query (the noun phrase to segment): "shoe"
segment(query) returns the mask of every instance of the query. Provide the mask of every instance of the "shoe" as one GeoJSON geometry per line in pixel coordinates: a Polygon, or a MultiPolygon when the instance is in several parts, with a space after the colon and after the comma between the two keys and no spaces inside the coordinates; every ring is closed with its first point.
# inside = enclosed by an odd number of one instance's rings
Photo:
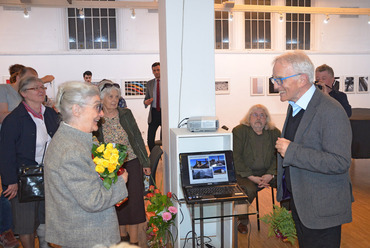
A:
{"type": "Polygon", "coordinates": [[[243,234],[247,234],[248,232],[248,227],[245,225],[241,223],[239,224],[238,225],[238,231],[243,234]]]}
{"type": "Polygon", "coordinates": [[[12,231],[13,230],[9,230],[7,231],[6,231],[0,235],[0,244],[5,248],[15,248],[19,246],[19,243],[17,239],[15,239],[14,235],[12,231]]]}
{"type": "Polygon", "coordinates": [[[121,241],[124,242],[129,242],[130,240],[130,239],[129,235],[125,235],[127,236],[121,236],[121,241]]]}

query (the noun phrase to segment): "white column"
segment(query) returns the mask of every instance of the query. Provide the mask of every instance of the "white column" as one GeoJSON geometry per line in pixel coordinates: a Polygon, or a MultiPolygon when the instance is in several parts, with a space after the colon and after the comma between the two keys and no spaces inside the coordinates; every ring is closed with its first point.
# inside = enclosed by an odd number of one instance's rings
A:
{"type": "Polygon", "coordinates": [[[170,128],[175,128],[183,118],[194,116],[215,116],[215,84],[214,43],[214,0],[159,0],[159,25],[160,47],[161,77],[162,129],[162,137],[164,153],[164,184],[165,190],[169,190],[170,180],[169,174],[171,166],[179,166],[177,165],[169,165],[169,160],[170,149],[176,144],[170,144],[169,135],[170,128]]]}

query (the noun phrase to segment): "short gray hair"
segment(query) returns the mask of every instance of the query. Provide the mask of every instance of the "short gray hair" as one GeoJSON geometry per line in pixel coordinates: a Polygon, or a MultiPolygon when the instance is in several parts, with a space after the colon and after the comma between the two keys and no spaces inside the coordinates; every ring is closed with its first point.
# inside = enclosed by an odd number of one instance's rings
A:
{"type": "Polygon", "coordinates": [[[20,82],[18,91],[23,100],[24,100],[24,98],[21,93],[21,92],[25,92],[28,88],[28,85],[34,82],[41,82],[43,86],[43,84],[42,80],[34,76],[26,76],[28,77],[23,77],[20,82]]]}
{"type": "Polygon", "coordinates": [[[75,104],[82,106],[86,104],[89,99],[95,96],[99,96],[99,91],[97,87],[91,84],[79,82],[67,82],[62,84],[58,87],[58,91],[56,99],[56,107],[60,112],[62,116],[63,121],[67,122],[68,124],[72,117],[72,106],[75,104]]]}
{"type": "Polygon", "coordinates": [[[273,65],[274,65],[278,62],[285,62],[291,65],[293,69],[296,73],[306,74],[308,76],[309,82],[309,83],[313,83],[315,79],[314,72],[315,72],[315,68],[312,62],[308,56],[302,51],[294,51],[292,52],[288,52],[276,57],[273,61],[273,65]]]}
{"type": "Polygon", "coordinates": [[[117,84],[110,80],[104,79],[101,81],[100,81],[98,86],[99,88],[100,94],[100,98],[103,99],[107,95],[105,94],[110,94],[114,89],[118,94],[120,98],[121,96],[121,89],[116,87],[103,87],[107,84],[117,84]]]}

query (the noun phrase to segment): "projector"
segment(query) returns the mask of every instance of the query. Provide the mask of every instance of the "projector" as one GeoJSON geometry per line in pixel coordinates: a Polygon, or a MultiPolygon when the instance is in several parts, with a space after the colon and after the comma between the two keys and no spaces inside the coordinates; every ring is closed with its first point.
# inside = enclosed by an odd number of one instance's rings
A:
{"type": "Polygon", "coordinates": [[[190,117],[187,122],[187,129],[192,132],[205,132],[210,131],[208,132],[216,131],[218,131],[217,130],[219,126],[219,122],[217,118],[218,117],[210,116],[199,116],[195,117],[190,117]]]}

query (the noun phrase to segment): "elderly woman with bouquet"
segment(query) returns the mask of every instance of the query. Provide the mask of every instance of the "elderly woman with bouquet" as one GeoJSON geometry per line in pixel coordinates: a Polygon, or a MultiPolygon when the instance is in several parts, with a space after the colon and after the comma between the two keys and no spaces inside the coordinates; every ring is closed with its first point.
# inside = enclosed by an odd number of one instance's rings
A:
{"type": "Polygon", "coordinates": [[[118,222],[114,206],[118,202],[127,197],[126,183],[128,179],[127,172],[123,173],[108,190],[103,183],[95,169],[96,166],[92,158],[92,132],[98,129],[97,123],[103,115],[98,87],[90,84],[77,82],[68,82],[60,85],[56,100],[56,105],[62,116],[63,121],[54,136],[46,153],[45,160],[46,234],[46,241],[65,247],[83,247],[90,248],[97,244],[108,245],[119,243],[120,239],[118,222]]]}
{"type": "Polygon", "coordinates": [[[129,179],[127,184],[128,192],[128,201],[117,208],[117,213],[121,231],[122,241],[129,241],[133,244],[138,244],[138,224],[145,222],[146,218],[143,195],[144,190],[143,179],[143,171],[146,175],[150,175],[150,164],[144,142],[142,138],[141,134],[131,110],[124,108],[118,108],[118,102],[121,96],[120,85],[106,79],[99,83],[100,95],[103,105],[104,118],[98,123],[99,129],[94,134],[100,142],[107,142],[127,145],[127,159],[123,166],[129,172],[129,179]]]}

